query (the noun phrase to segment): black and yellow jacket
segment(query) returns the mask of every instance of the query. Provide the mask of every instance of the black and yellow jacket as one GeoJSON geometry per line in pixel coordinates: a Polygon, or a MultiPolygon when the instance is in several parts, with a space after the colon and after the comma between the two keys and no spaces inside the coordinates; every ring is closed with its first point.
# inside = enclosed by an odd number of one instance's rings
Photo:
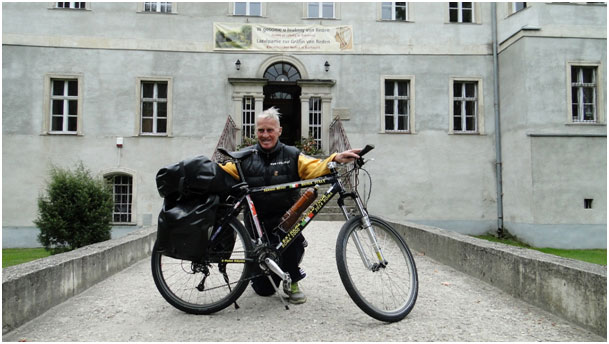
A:
{"type": "MultiPolygon", "coordinates": [[[[291,182],[319,177],[330,173],[327,164],[332,161],[336,153],[323,160],[307,156],[301,153],[297,148],[279,142],[272,150],[266,151],[257,144],[253,148],[257,151],[244,160],[241,165],[246,181],[251,186],[265,186],[291,182]]],[[[299,194],[298,190],[285,190],[287,191],[251,195],[260,217],[269,220],[279,218],[298,200],[299,194]]],[[[240,180],[235,163],[230,162],[219,166],[237,180],[240,180]]]]}

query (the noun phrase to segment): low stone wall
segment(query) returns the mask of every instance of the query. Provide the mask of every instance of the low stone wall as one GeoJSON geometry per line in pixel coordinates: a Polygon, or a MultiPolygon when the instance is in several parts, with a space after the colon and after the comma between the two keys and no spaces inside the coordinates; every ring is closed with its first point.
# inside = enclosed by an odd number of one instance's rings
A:
{"type": "Polygon", "coordinates": [[[156,227],[149,227],[129,234],[123,237],[83,247],[73,251],[2,269],[2,330],[3,334],[38,316],[54,306],[85,290],[97,283],[150,255],[156,236],[156,227]]]}
{"type": "Polygon", "coordinates": [[[490,242],[454,232],[416,224],[393,224],[404,237],[411,248],[424,254],[443,264],[450,266],[490,284],[516,297],[586,328],[606,338],[607,334],[607,268],[602,266],[559,257],[528,249],[490,242]]]}
{"type": "MultiPolygon", "coordinates": [[[[509,246],[478,239],[454,232],[416,224],[394,224],[395,228],[404,236],[410,247],[440,262],[495,286],[514,296],[591,330],[606,338],[606,308],[606,267],[558,257],[532,250],[509,246]]],[[[88,246],[74,251],[3,269],[2,298],[3,334],[36,317],[52,307],[85,290],[96,283],[150,255],[156,236],[156,227],[150,227],[130,234],[124,237],[88,246]]]]}

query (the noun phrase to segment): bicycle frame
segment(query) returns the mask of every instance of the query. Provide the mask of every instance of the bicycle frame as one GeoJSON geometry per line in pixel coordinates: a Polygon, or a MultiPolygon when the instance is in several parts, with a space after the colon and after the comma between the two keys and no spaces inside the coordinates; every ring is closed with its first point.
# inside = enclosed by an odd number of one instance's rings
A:
{"type": "MultiPolygon", "coordinates": [[[[264,232],[259,221],[255,205],[251,198],[251,194],[267,193],[330,184],[330,188],[310,206],[310,210],[305,216],[301,216],[301,221],[297,221],[286,233],[275,248],[281,255],[294,240],[336,194],[340,194],[337,202],[346,220],[350,218],[349,213],[346,208],[344,202],[345,198],[350,198],[354,200],[358,210],[362,217],[362,225],[370,237],[371,240],[374,244],[375,253],[380,263],[372,263],[364,252],[359,236],[355,233],[355,242],[363,263],[369,269],[375,269],[380,265],[386,263],[369,220],[368,214],[359,197],[355,192],[350,193],[346,192],[338,176],[335,163],[330,163],[331,174],[322,177],[290,183],[278,184],[269,186],[246,188],[243,194],[226,217],[229,218],[237,215],[240,210],[241,205],[245,202],[252,217],[255,237],[253,239],[261,245],[264,232]]],[[[220,263],[244,263],[248,260],[221,259],[220,263]]],[[[220,230],[222,226],[220,226],[212,236],[212,241],[220,230]]],[[[255,258],[249,258],[253,261],[255,258]]]]}

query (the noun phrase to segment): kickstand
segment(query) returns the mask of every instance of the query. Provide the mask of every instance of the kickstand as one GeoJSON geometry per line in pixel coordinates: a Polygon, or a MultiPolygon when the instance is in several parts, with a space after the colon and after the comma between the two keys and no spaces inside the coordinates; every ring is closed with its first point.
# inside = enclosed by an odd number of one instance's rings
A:
{"type": "Polygon", "coordinates": [[[281,295],[279,288],[278,288],[273,279],[270,275],[267,275],[268,279],[269,277],[270,282],[275,289],[277,294],[278,294],[281,301],[285,307],[286,310],[289,310],[289,307],[287,303],[281,295]]]}
{"type": "MultiPolygon", "coordinates": [[[[226,282],[229,289],[229,292],[232,291],[230,285],[229,278],[226,272],[226,264],[223,265],[219,264],[218,266],[219,270],[223,275],[225,282],[226,282]]],[[[235,299],[234,304],[235,309],[239,309],[240,308],[235,299]]]]}

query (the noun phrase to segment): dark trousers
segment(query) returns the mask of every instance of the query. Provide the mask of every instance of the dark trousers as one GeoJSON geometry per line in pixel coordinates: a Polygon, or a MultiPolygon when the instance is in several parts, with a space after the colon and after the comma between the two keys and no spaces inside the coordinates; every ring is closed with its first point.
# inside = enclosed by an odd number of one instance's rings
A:
{"type": "MultiPolygon", "coordinates": [[[[281,255],[279,265],[283,271],[289,273],[292,282],[296,282],[304,278],[307,275],[300,269],[299,265],[304,255],[306,244],[304,237],[300,234],[281,255]]],[[[268,276],[263,274],[262,270],[257,265],[253,275],[262,275],[252,279],[252,287],[257,294],[263,296],[269,296],[275,293],[275,289],[269,280],[268,276]]],[[[269,237],[271,244],[276,245],[280,242],[280,236],[273,230],[279,222],[280,218],[260,219],[269,237]]],[[[281,279],[273,273],[270,274],[276,286],[279,286],[281,279]]],[[[255,230],[247,215],[245,225],[251,231],[255,230]]]]}

